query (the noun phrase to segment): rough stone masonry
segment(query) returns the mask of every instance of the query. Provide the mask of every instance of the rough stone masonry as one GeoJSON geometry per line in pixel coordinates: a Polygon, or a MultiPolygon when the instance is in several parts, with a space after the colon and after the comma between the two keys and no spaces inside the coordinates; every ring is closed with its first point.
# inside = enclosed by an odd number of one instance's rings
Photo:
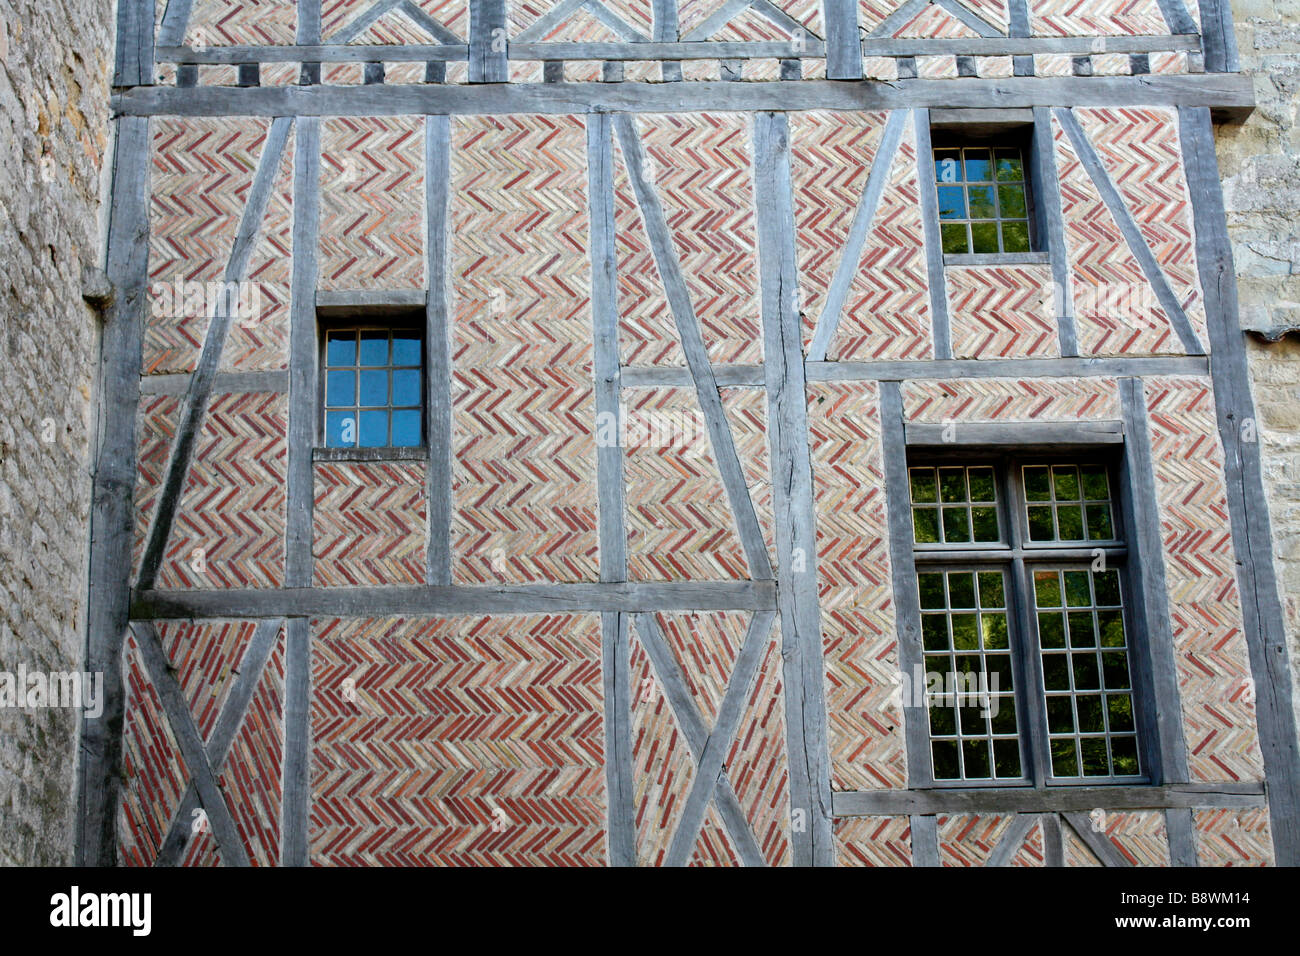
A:
{"type": "MultiPolygon", "coordinates": [[[[1218,154],[1237,275],[1243,328],[1265,330],[1300,329],[1300,110],[1300,0],[1233,0],[1233,11],[1243,72],[1253,73],[1257,108],[1245,123],[1218,127],[1218,154]]],[[[1297,690],[1292,699],[1300,716],[1300,334],[1300,330],[1271,345],[1251,336],[1248,344],[1281,595],[1287,617],[1292,670],[1297,690]]]]}
{"type": "MultiPolygon", "coordinates": [[[[0,671],[61,672],[79,670],[84,634],[95,367],[98,354],[98,311],[89,301],[108,292],[96,278],[103,247],[103,163],[109,144],[109,88],[113,32],[112,4],[103,0],[0,0],[0,329],[0,590],[0,671]]],[[[74,779],[79,712],[76,708],[10,709],[0,709],[0,863],[33,865],[71,863],[75,812],[74,779]]]]}

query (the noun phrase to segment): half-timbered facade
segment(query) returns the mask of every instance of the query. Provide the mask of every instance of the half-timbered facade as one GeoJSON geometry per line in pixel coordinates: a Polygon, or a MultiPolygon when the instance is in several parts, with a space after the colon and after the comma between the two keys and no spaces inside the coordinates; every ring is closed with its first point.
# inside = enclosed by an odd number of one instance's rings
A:
{"type": "Polygon", "coordinates": [[[1300,773],[1286,650],[1211,125],[1252,109],[1222,0],[289,0],[143,0],[120,5],[109,275],[121,291],[105,329],[103,443],[95,484],[88,668],[108,673],[108,707],[83,733],[80,858],[87,863],[222,865],[1263,865],[1300,862],[1300,773]]]}

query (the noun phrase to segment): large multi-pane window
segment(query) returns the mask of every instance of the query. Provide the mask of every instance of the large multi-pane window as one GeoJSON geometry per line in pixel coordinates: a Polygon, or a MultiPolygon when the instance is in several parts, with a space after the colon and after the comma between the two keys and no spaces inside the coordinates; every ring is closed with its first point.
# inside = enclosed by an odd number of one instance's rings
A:
{"type": "Polygon", "coordinates": [[[1033,242],[1030,186],[1024,151],[1020,144],[1008,143],[937,147],[933,154],[943,252],[947,255],[1016,254],[1033,252],[1033,242]]]}
{"type": "Polygon", "coordinates": [[[1119,523],[1114,476],[1108,463],[1092,461],[1021,461],[1005,459],[910,462],[909,481],[925,682],[924,694],[932,779],[937,783],[1036,785],[1142,780],[1145,772],[1140,758],[1130,635],[1125,615],[1125,543],[1119,523]]]}
{"type": "Polygon", "coordinates": [[[323,429],[326,447],[347,448],[417,447],[423,445],[424,421],[423,334],[418,326],[399,323],[389,326],[335,325],[322,329],[323,429]]]}

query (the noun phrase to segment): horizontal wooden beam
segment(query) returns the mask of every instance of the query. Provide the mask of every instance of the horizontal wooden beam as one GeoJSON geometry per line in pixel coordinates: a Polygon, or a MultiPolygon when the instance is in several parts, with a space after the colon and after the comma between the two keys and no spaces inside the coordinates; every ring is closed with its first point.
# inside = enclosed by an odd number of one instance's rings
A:
{"type": "Polygon", "coordinates": [[[820,59],[825,55],[824,42],[810,38],[802,44],[790,42],[754,42],[732,41],[620,43],[610,42],[591,43],[569,42],[513,43],[508,47],[511,61],[579,61],[583,60],[630,61],[775,58],[779,59],[806,58],[820,59]]]}
{"type": "Polygon", "coordinates": [[[1165,36],[1055,37],[982,37],[901,39],[897,38],[873,38],[862,41],[863,56],[903,57],[945,55],[1000,56],[1045,54],[1085,55],[1109,53],[1134,54],[1174,51],[1201,51],[1200,37],[1193,35],[1169,35],[1165,36]]]}
{"type": "Polygon", "coordinates": [[[346,447],[317,447],[312,449],[312,461],[317,462],[363,462],[426,461],[429,453],[427,447],[372,447],[368,448],[346,447]]]}
{"type": "MultiPolygon", "coordinates": [[[[944,254],[944,267],[975,267],[1029,265],[1050,265],[1050,252],[1030,252],[1028,253],[966,254],[944,254]]],[[[980,112],[978,111],[953,111],[957,112],[980,112]]]]}
{"type": "Polygon", "coordinates": [[[835,817],[955,813],[1054,812],[1087,812],[1098,807],[1106,811],[1181,808],[1253,808],[1267,805],[1263,784],[1180,784],[1161,786],[1098,787],[1068,786],[1038,790],[1026,787],[838,792],[831,797],[835,817]]]}
{"type": "Polygon", "coordinates": [[[468,45],[412,45],[335,44],[331,45],[310,45],[223,46],[198,49],[185,46],[159,46],[155,52],[158,63],[195,64],[230,64],[296,62],[326,63],[331,62],[393,62],[464,61],[468,59],[468,45]]]}
{"type": "Polygon", "coordinates": [[[1025,422],[1007,423],[911,424],[905,425],[905,441],[910,446],[943,446],[1050,445],[1055,446],[1124,444],[1124,426],[1122,421],[1102,421],[1098,422],[1025,422]]]}
{"type": "Polygon", "coordinates": [[[309,588],[134,592],[130,617],[137,621],[204,618],[253,619],[290,616],[311,617],[436,616],[503,614],[531,614],[610,611],[647,612],[662,610],[768,610],[776,608],[775,582],[610,583],[482,586],[392,586],[345,588],[309,588]]]}
{"type": "Polygon", "coordinates": [[[116,94],[111,101],[116,115],[168,115],[283,116],[542,113],[577,114],[611,111],[646,113],[712,110],[750,111],[879,110],[914,108],[1018,108],[1067,104],[1074,106],[1203,106],[1236,116],[1249,114],[1255,103],[1252,78],[1240,74],[1130,75],[1126,76],[967,78],[955,80],[908,79],[895,82],[806,80],[753,83],[721,82],[665,83],[571,83],[451,85],[425,84],[397,85],[251,87],[137,87],[116,94]]]}
{"type": "MultiPolygon", "coordinates": [[[[288,376],[284,369],[252,372],[217,372],[213,389],[214,393],[265,392],[288,392],[288,376]]],[[[142,395],[184,395],[189,391],[191,376],[190,372],[170,374],[141,376],[140,389],[142,395]]]]}
{"type": "Polygon", "coordinates": [[[424,311],[429,296],[427,290],[421,289],[393,290],[353,290],[317,291],[316,302],[318,314],[325,317],[341,316],[360,310],[376,315],[415,310],[424,311]]]}

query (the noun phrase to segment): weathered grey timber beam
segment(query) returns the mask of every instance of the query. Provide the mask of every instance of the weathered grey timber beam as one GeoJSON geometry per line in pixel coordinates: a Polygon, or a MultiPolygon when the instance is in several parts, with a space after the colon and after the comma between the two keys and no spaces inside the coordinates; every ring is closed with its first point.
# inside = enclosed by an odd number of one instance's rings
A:
{"type": "MultiPolygon", "coordinates": [[[[587,160],[590,215],[590,248],[597,446],[598,523],[601,582],[620,583],[627,579],[627,552],[624,456],[618,442],[601,441],[602,427],[619,421],[621,397],[615,240],[612,127],[608,115],[595,115],[587,123],[587,160]]],[[[609,851],[611,866],[636,866],[631,718],[629,620],[627,614],[607,612],[602,614],[602,649],[606,744],[606,778],[609,813],[609,851]]]]}
{"type": "Polygon", "coordinates": [[[1183,0],[1158,0],[1161,12],[1172,33],[1195,36],[1199,33],[1197,25],[1191,16],[1183,0]]]}
{"type": "Polygon", "coordinates": [[[767,379],[769,436],[785,694],[791,808],[806,813],[805,828],[792,830],[794,864],[798,866],[832,866],[835,853],[831,829],[830,764],[823,685],[824,672],[817,562],[818,552],[801,323],[797,300],[797,269],[788,118],[782,113],[759,113],[754,119],[755,190],[758,196],[757,215],[764,358],[767,379]]]}
{"type": "Polygon", "coordinates": [[[927,268],[931,326],[934,358],[941,361],[953,359],[950,318],[944,257],[939,222],[939,215],[932,147],[929,110],[924,108],[913,109],[914,136],[917,158],[918,188],[924,241],[923,248],[927,268]]]}
{"type": "Polygon", "coordinates": [[[206,590],[202,591],[149,591],[135,594],[131,607],[132,620],[153,620],[216,618],[312,617],[317,616],[348,617],[396,615],[437,616],[617,611],[634,612],[661,610],[763,610],[776,608],[776,584],[772,581],[739,581],[735,582],[607,583],[528,585],[496,587],[387,586],[350,588],[311,588],[206,590]]]}
{"type": "Polygon", "coordinates": [[[941,864],[937,823],[937,818],[933,815],[911,815],[910,824],[912,843],[913,866],[920,868],[938,868],[941,864]]]}
{"type": "Polygon", "coordinates": [[[121,784],[121,753],[125,695],[121,678],[121,647],[128,621],[129,578],[135,534],[133,492],[136,480],[136,426],[139,398],[142,339],[148,277],[150,170],[149,122],[141,117],[118,121],[113,159],[111,205],[109,210],[106,273],[118,291],[102,331],[95,416],[100,425],[92,490],[84,668],[103,675],[104,710],[97,720],[81,720],[77,779],[77,829],[74,841],[75,862],[81,866],[111,866],[115,863],[117,799],[121,784]]]}
{"type": "Polygon", "coordinates": [[[656,267],[662,282],[701,411],[708,429],[714,459],[725,490],[750,572],[756,580],[769,580],[773,577],[770,559],[750,493],[735,447],[734,440],[712,369],[703,335],[675,249],[667,219],[655,189],[643,176],[642,146],[632,117],[624,114],[613,119],[628,173],[645,226],[656,267]]]}
{"type": "Polygon", "coordinates": [[[311,795],[310,760],[312,749],[310,711],[311,681],[311,656],[310,623],[306,617],[294,617],[286,622],[286,657],[284,729],[285,735],[281,821],[281,866],[305,867],[309,864],[309,820],[311,795]]]}
{"type": "Polygon", "coordinates": [[[164,712],[204,810],[225,865],[248,867],[249,862],[244,844],[221,789],[185,696],[179,685],[163,650],[156,627],[150,622],[132,624],[144,667],[153,682],[164,712]]]}
{"type": "Polygon", "coordinates": [[[1210,118],[1205,111],[1181,110],[1180,125],[1189,190],[1197,200],[1192,204],[1201,284],[1205,297],[1214,360],[1212,366],[1217,424],[1224,451],[1226,486],[1246,640],[1255,687],[1255,712],[1265,776],[1269,785],[1269,806],[1276,863],[1285,866],[1300,865],[1300,744],[1297,740],[1286,630],[1273,558],[1273,544],[1250,377],[1239,320],[1235,275],[1210,118]]]}
{"type": "Polygon", "coordinates": [[[1134,54],[1173,51],[1196,51],[1200,49],[1200,38],[1196,36],[1050,37],[999,37],[910,39],[875,38],[862,41],[861,48],[863,56],[899,57],[964,55],[981,56],[1041,55],[1054,54],[1085,56],[1101,52],[1134,54]]]}
{"type": "Polygon", "coordinates": [[[1038,823],[1037,817],[1031,814],[1018,814],[1013,820],[986,861],[986,867],[1006,867],[1022,846],[1031,829],[1038,823]]]}
{"type": "Polygon", "coordinates": [[[949,14],[983,37],[990,38],[1005,38],[1005,34],[998,28],[966,6],[954,0],[932,0],[949,14]]]}
{"type": "Polygon", "coordinates": [[[1195,841],[1195,827],[1193,811],[1187,808],[1170,808],[1165,811],[1166,830],[1172,866],[1181,867],[1199,867],[1195,841]]]}
{"type": "MultiPolygon", "coordinates": [[[[179,47],[184,43],[186,29],[192,12],[193,0],[165,0],[166,4],[161,22],[158,28],[156,42],[159,55],[159,62],[167,62],[161,54],[165,47],[179,47]]],[[[123,4],[124,7],[132,4],[123,4]]]]}
{"type": "MultiPolygon", "coordinates": [[[[282,370],[252,372],[218,372],[214,381],[213,391],[219,394],[245,392],[284,392],[288,390],[288,374],[282,370]]],[[[189,391],[192,376],[189,372],[160,375],[147,375],[140,378],[140,394],[145,395],[184,395],[189,391]]]]}
{"type": "Polygon", "coordinates": [[[1054,317],[1057,324],[1059,349],[1062,357],[1078,356],[1078,337],[1073,295],[1073,275],[1069,265],[1057,157],[1050,109],[1036,106],[1033,111],[1034,129],[1032,141],[1032,161],[1036,176],[1035,186],[1038,215],[1052,270],[1055,293],[1053,305],[1054,317]]]}
{"type": "Polygon", "coordinates": [[[426,250],[429,289],[424,303],[425,315],[426,393],[427,499],[428,503],[426,577],[427,584],[446,586],[452,584],[452,502],[453,496],[452,343],[451,293],[454,283],[450,273],[451,138],[449,116],[428,116],[425,121],[426,250]]]}
{"type": "MultiPolygon", "coordinates": [[[[1110,377],[1164,375],[1204,375],[1209,373],[1209,361],[1203,357],[1153,357],[1079,358],[1060,359],[1007,359],[928,361],[844,362],[807,362],[807,380],[818,382],[851,381],[898,381],[967,378],[997,378],[1110,377]]],[[[625,367],[620,371],[623,388],[690,387],[692,382],[688,369],[672,367],[625,367]]],[[[734,366],[714,366],[715,379],[720,387],[757,387],[765,384],[765,373],[761,365],[738,365],[734,366]]]]}
{"type": "Polygon", "coordinates": [[[154,60],[155,0],[132,0],[132,2],[121,2],[117,4],[117,35],[113,84],[116,88],[152,84],[154,80],[154,60]]]}
{"type": "Polygon", "coordinates": [[[743,42],[739,41],[683,42],[590,43],[570,42],[512,43],[510,47],[511,58],[515,61],[574,61],[595,60],[610,61],[699,60],[703,59],[820,58],[825,54],[823,41],[809,39],[802,44],[783,41],[743,42]]]}
{"type": "Polygon", "coordinates": [[[560,0],[529,26],[517,34],[511,41],[511,47],[541,40],[548,32],[564,23],[564,21],[587,5],[588,0],[560,0]]]}
{"type": "Polygon", "coordinates": [[[1240,70],[1240,65],[1230,0],[1199,0],[1204,45],[1205,69],[1211,72],[1235,72],[1240,70]]]}
{"type": "Polygon", "coordinates": [[[1266,806],[1265,787],[1261,784],[1187,784],[1182,785],[1118,787],[984,788],[838,792],[833,795],[833,812],[836,817],[913,814],[1087,812],[1098,807],[1108,811],[1178,808],[1250,808],[1266,806]]]}
{"type": "Polygon", "coordinates": [[[1256,104],[1251,78],[1239,74],[1208,74],[1081,77],[1020,77],[948,80],[910,79],[891,83],[812,80],[753,83],[715,82],[650,84],[640,83],[568,83],[457,85],[417,84],[408,85],[172,88],[137,87],[114,94],[112,105],[117,115],[363,115],[536,113],[659,112],[706,110],[756,111],[845,110],[881,110],[911,108],[1017,108],[1060,105],[1124,107],[1133,105],[1207,107],[1243,118],[1256,104]]]}
{"type": "Polygon", "coordinates": [[[907,112],[895,111],[890,113],[879,147],[872,161],[867,180],[825,299],[823,310],[817,320],[814,334],[807,351],[807,361],[824,361],[841,321],[852,283],[858,274],[863,249],[871,230],[883,191],[888,182],[906,128],[907,112]]]}
{"type": "Polygon", "coordinates": [[[862,55],[859,38],[856,0],[824,0],[823,5],[826,35],[827,78],[834,80],[859,80],[862,74],[862,55]]]}
{"type": "MultiPolygon", "coordinates": [[[[283,622],[270,619],[259,623],[233,676],[230,690],[204,749],[211,767],[219,773],[222,769],[274,646],[283,622]]],[[[201,807],[194,781],[190,780],[177,810],[173,815],[155,861],[154,866],[178,866],[192,831],[193,811],[201,807]]]]}
{"type": "Polygon", "coordinates": [[[1095,831],[1092,826],[1091,817],[1077,812],[1066,812],[1061,814],[1062,819],[1079,837],[1106,867],[1125,867],[1134,865],[1119,852],[1111,840],[1103,834],[1095,831]]]}
{"type": "Polygon", "coordinates": [[[428,461],[430,450],[424,447],[373,447],[369,448],[353,447],[316,447],[311,449],[311,461],[316,462],[382,462],[405,461],[428,461]]]}
{"type": "Polygon", "coordinates": [[[1084,422],[966,423],[958,425],[912,423],[905,426],[905,439],[908,445],[941,446],[947,447],[1038,444],[1067,445],[1119,445],[1125,442],[1125,423],[1118,421],[1084,422]]]}
{"type": "MultiPolygon", "coordinates": [[[[214,387],[231,320],[230,304],[223,295],[211,318],[183,406],[176,436],[141,559],[138,585],[146,589],[151,588],[158,575],[198,439],[207,415],[208,402],[214,387]]],[[[291,120],[283,116],[272,123],[236,234],[224,275],[226,283],[240,283],[245,279],[250,256],[257,240],[291,125],[291,120]]]]}
{"type": "Polygon", "coordinates": [[[371,314],[418,310],[424,310],[430,297],[426,289],[407,289],[403,290],[318,290],[315,296],[317,311],[322,316],[340,315],[363,308],[371,314]]]}
{"type": "Polygon", "coordinates": [[[470,6],[469,78],[470,84],[494,84],[505,83],[509,78],[508,52],[508,30],[506,10],[506,0],[475,0],[470,6]]]}
{"type": "Polygon", "coordinates": [[[1064,837],[1062,823],[1058,813],[1044,813],[1039,817],[1043,833],[1044,855],[1044,866],[1049,867],[1064,867],[1064,837]]]}
{"type": "Polygon", "coordinates": [[[159,46],[156,53],[158,62],[197,65],[296,62],[373,62],[377,60],[394,62],[466,61],[470,47],[463,43],[433,45],[396,45],[392,46],[327,44],[205,47],[201,49],[175,45],[159,46]]]}

